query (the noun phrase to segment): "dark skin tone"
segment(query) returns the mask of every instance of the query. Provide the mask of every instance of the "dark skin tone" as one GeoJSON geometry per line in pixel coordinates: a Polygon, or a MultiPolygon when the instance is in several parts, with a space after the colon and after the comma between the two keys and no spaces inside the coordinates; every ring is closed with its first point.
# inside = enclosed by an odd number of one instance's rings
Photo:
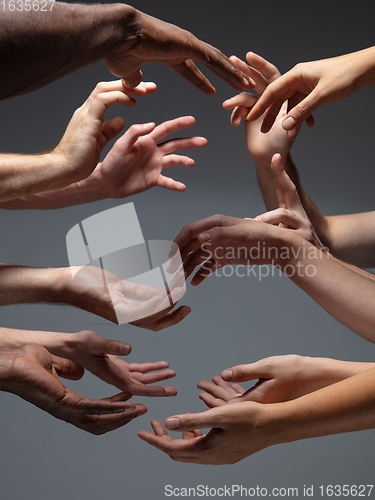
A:
{"type": "Polygon", "coordinates": [[[3,11],[0,20],[0,58],[2,62],[2,71],[0,75],[0,100],[35,90],[84,66],[105,58],[109,70],[115,75],[123,78],[127,86],[134,87],[142,80],[141,66],[157,62],[165,63],[206,94],[212,95],[216,90],[195,65],[193,61],[204,64],[238,91],[254,86],[232,62],[217,49],[199,40],[189,32],[147,15],[125,4],[87,5],[65,4],[57,1],[50,12],[17,12],[3,11]]]}
{"type": "Polygon", "coordinates": [[[81,366],[70,360],[52,355],[42,346],[25,346],[15,349],[0,349],[0,368],[1,372],[0,389],[17,395],[52,415],[94,435],[100,435],[123,426],[147,411],[146,407],[140,403],[136,405],[126,401],[131,397],[131,393],[121,393],[115,396],[99,400],[89,399],[79,396],[63,385],[58,376],[73,380],[79,380],[83,375],[84,371],[81,366]]]}

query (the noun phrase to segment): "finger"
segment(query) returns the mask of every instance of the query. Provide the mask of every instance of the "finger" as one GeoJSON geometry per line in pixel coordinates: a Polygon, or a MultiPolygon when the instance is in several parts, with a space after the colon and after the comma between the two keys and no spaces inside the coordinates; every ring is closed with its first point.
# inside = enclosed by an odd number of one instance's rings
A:
{"type": "Polygon", "coordinates": [[[175,252],[172,258],[171,257],[170,263],[166,271],[171,274],[177,271],[181,265],[186,259],[190,253],[195,251],[201,247],[201,244],[198,239],[195,238],[191,240],[182,248],[181,253],[178,251],[178,247],[176,244],[174,249],[176,253],[175,252]]]}
{"type": "Polygon", "coordinates": [[[176,376],[176,372],[171,369],[167,369],[169,370],[164,370],[160,372],[148,374],[143,374],[141,373],[135,374],[131,377],[139,381],[144,384],[150,384],[170,379],[176,376]]]}
{"type": "Polygon", "coordinates": [[[163,436],[167,438],[171,439],[171,438],[168,434],[163,424],[159,421],[155,419],[151,421],[151,425],[154,431],[155,435],[159,436],[163,436]]]}
{"type": "Polygon", "coordinates": [[[238,365],[225,370],[222,372],[221,376],[224,380],[228,381],[239,382],[243,382],[251,380],[255,380],[261,378],[270,378],[270,368],[267,362],[261,360],[254,363],[248,364],[238,365]]]}
{"type": "Polygon", "coordinates": [[[78,396],[70,391],[68,391],[76,412],[86,414],[96,415],[129,412],[133,411],[135,408],[135,404],[128,402],[116,401],[112,401],[108,399],[98,400],[90,399],[78,396]]]}
{"type": "Polygon", "coordinates": [[[136,363],[130,363],[128,366],[130,372],[148,373],[148,372],[167,368],[169,367],[169,363],[165,361],[158,361],[158,362],[136,363]]]}
{"type": "Polygon", "coordinates": [[[216,262],[214,259],[210,259],[204,263],[201,267],[195,274],[191,281],[191,285],[193,286],[197,286],[200,284],[207,278],[217,271],[220,267],[216,262]]]}
{"type": "Polygon", "coordinates": [[[242,91],[255,85],[251,78],[247,77],[239,70],[235,64],[231,61],[219,50],[195,38],[195,44],[190,45],[194,53],[191,57],[191,59],[204,64],[209,68],[217,75],[237,90],[242,91]]]}
{"type": "Polygon", "coordinates": [[[244,106],[247,108],[251,108],[255,103],[257,99],[257,98],[254,94],[248,93],[242,93],[240,94],[235,96],[223,102],[223,108],[229,110],[234,108],[238,106],[244,106]]]}
{"type": "Polygon", "coordinates": [[[164,329],[175,325],[179,323],[191,312],[190,308],[186,306],[182,306],[175,311],[167,314],[162,318],[154,322],[151,329],[155,331],[160,331],[164,329]]]}
{"type": "Polygon", "coordinates": [[[53,366],[55,369],[57,374],[61,377],[71,380],[78,380],[82,378],[84,374],[84,371],[83,367],[73,361],[63,358],[51,355],[53,366]]]}
{"type": "Polygon", "coordinates": [[[185,116],[175,119],[166,121],[156,127],[152,133],[152,137],[155,142],[158,142],[164,139],[168,136],[178,131],[189,127],[195,125],[195,118],[192,116],[185,116]]]}
{"type": "Polygon", "coordinates": [[[248,114],[249,109],[248,108],[243,106],[239,106],[234,109],[231,115],[231,124],[236,127],[240,125],[241,121],[241,119],[247,116],[248,114]]]}
{"type": "Polygon", "coordinates": [[[97,119],[102,119],[104,115],[108,108],[118,103],[123,105],[127,107],[134,107],[136,104],[136,100],[126,94],[122,91],[111,91],[98,94],[93,101],[89,103],[87,112],[89,117],[94,120],[97,119]]]}
{"type": "Polygon", "coordinates": [[[178,460],[183,461],[185,455],[190,456],[194,453],[198,453],[202,450],[203,452],[205,436],[200,435],[192,439],[166,439],[165,435],[159,436],[147,431],[142,431],[137,434],[139,438],[163,452],[169,455],[173,455],[173,459],[176,460],[178,455],[178,460]]]}
{"type": "MultiPolygon", "coordinates": [[[[262,73],[269,83],[271,83],[275,80],[281,76],[279,71],[276,66],[275,66],[265,59],[259,55],[251,51],[246,54],[246,59],[248,63],[262,73]]],[[[258,89],[257,90],[258,93],[258,89]]]]}
{"type": "MultiPolygon", "coordinates": [[[[300,99],[300,102],[293,107],[288,113],[284,119],[282,123],[283,128],[288,131],[303,123],[311,115],[322,105],[322,100],[319,95],[319,91],[316,86],[316,88],[304,98],[300,99]]],[[[309,122],[311,123],[311,118],[309,122]]]]}
{"type": "Polygon", "coordinates": [[[283,208],[274,210],[261,215],[254,219],[269,224],[277,224],[281,223],[287,226],[292,229],[298,229],[302,226],[302,222],[299,216],[293,212],[290,211],[283,208]]]}
{"type": "Polygon", "coordinates": [[[204,392],[199,395],[199,398],[210,408],[215,408],[227,404],[227,400],[223,400],[215,397],[210,394],[204,392]]]}
{"type": "Polygon", "coordinates": [[[137,396],[154,397],[167,397],[176,396],[177,392],[175,388],[168,386],[169,387],[143,385],[143,383],[136,383],[130,387],[132,394],[137,396]]]}
{"type": "Polygon", "coordinates": [[[209,95],[213,95],[216,91],[215,89],[209,81],[196,66],[193,61],[187,59],[181,63],[172,65],[169,66],[178,73],[204,93],[209,95]]]}
{"type": "Polygon", "coordinates": [[[200,247],[195,251],[189,254],[184,263],[184,270],[187,277],[191,275],[196,267],[203,264],[206,269],[206,262],[210,257],[213,254],[205,248],[200,247]]]}
{"type": "Polygon", "coordinates": [[[268,83],[264,76],[256,69],[248,65],[242,60],[236,56],[231,56],[230,59],[241,71],[255,82],[255,89],[258,94],[262,93],[266,87],[268,83]]]}
{"type": "Polygon", "coordinates": [[[195,164],[195,162],[191,157],[173,154],[169,155],[162,158],[162,169],[169,168],[174,166],[178,166],[193,167],[195,164]]]}
{"type": "Polygon", "coordinates": [[[131,151],[134,145],[139,138],[146,135],[150,134],[155,128],[155,123],[151,122],[149,123],[132,125],[127,131],[124,137],[126,137],[126,144],[124,140],[124,150],[131,151]]]}
{"type": "Polygon", "coordinates": [[[110,119],[104,123],[102,127],[101,132],[98,137],[99,146],[103,149],[106,145],[106,144],[120,133],[124,127],[125,123],[121,117],[117,117],[110,119]]]}
{"type": "Polygon", "coordinates": [[[167,418],[164,424],[167,430],[180,431],[188,431],[198,429],[216,427],[218,420],[217,414],[215,410],[210,410],[200,413],[192,413],[176,415],[172,417],[167,418]]]}
{"type": "Polygon", "coordinates": [[[168,177],[161,175],[159,175],[156,185],[173,191],[177,191],[181,192],[186,190],[186,185],[182,183],[168,177]]]}
{"type": "Polygon", "coordinates": [[[232,391],[228,385],[227,388],[225,388],[209,382],[207,381],[202,381],[197,384],[198,388],[213,396],[215,398],[217,398],[224,401],[228,401],[232,396],[238,394],[233,391],[232,391]]]}
{"type": "Polygon", "coordinates": [[[137,404],[134,411],[122,414],[108,415],[86,415],[82,424],[77,426],[93,434],[97,435],[101,435],[119,428],[125,425],[135,418],[139,417],[147,412],[147,408],[143,405],[137,404]]]}
{"type": "MultiPolygon", "coordinates": [[[[283,97],[274,101],[267,110],[265,114],[261,128],[261,133],[265,133],[269,132],[274,124],[277,117],[278,116],[283,105],[286,100],[283,95],[283,97]]],[[[247,118],[249,121],[249,116],[251,115],[251,110],[247,118]]]]}
{"type": "Polygon", "coordinates": [[[304,211],[296,188],[294,184],[289,177],[284,169],[282,159],[280,154],[276,154],[272,157],[271,164],[271,168],[276,185],[280,190],[285,201],[286,208],[291,209],[297,212],[298,214],[303,215],[304,211]]]}
{"type": "Polygon", "coordinates": [[[180,138],[172,139],[161,144],[158,145],[164,155],[172,153],[182,149],[186,149],[199,148],[207,146],[207,139],[203,137],[191,137],[187,138],[180,138]]]}
{"type": "Polygon", "coordinates": [[[139,69],[132,73],[124,76],[123,74],[122,78],[123,82],[126,87],[134,88],[138,86],[141,82],[143,78],[143,74],[141,70],[139,69]]]}

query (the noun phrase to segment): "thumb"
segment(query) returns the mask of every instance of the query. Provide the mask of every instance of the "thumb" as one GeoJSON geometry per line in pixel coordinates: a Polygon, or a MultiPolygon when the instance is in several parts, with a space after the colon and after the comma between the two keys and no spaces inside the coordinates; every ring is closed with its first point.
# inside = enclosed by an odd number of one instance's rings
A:
{"type": "Polygon", "coordinates": [[[134,72],[128,75],[122,77],[124,85],[128,87],[133,88],[137,87],[142,81],[143,77],[143,72],[139,69],[134,72]]]}
{"type": "Polygon", "coordinates": [[[216,409],[212,409],[205,412],[199,413],[189,413],[177,415],[170,417],[165,420],[165,426],[168,430],[177,431],[190,431],[198,429],[215,427],[217,423],[216,414],[216,409]]]}
{"type": "Polygon", "coordinates": [[[129,355],[132,349],[132,346],[126,343],[120,341],[112,340],[106,340],[104,344],[103,349],[106,354],[110,354],[118,356],[124,356],[129,355]]]}
{"type": "Polygon", "coordinates": [[[322,105],[321,100],[318,96],[319,95],[317,89],[314,89],[310,94],[293,107],[285,117],[282,123],[283,128],[288,131],[303,123],[317,109],[322,105]]]}
{"type": "Polygon", "coordinates": [[[120,117],[115,117],[108,120],[104,123],[102,127],[101,132],[98,137],[98,141],[101,149],[102,149],[106,146],[108,142],[118,135],[123,129],[125,124],[124,120],[120,117]]]}
{"type": "Polygon", "coordinates": [[[68,359],[59,357],[51,354],[52,358],[53,367],[55,368],[57,375],[70,380],[78,380],[82,378],[84,374],[84,369],[78,364],[68,359]]]}
{"type": "Polygon", "coordinates": [[[232,242],[232,238],[236,233],[236,226],[230,226],[228,227],[215,227],[208,230],[198,235],[198,240],[202,243],[209,243],[213,245],[218,244],[225,244],[225,242],[232,242]]]}
{"type": "Polygon", "coordinates": [[[248,364],[238,365],[228,369],[224,370],[221,375],[222,379],[226,381],[235,382],[243,382],[251,380],[255,380],[261,378],[269,378],[268,368],[260,361],[254,363],[248,364]]]}
{"type": "Polygon", "coordinates": [[[155,126],[155,122],[148,122],[150,123],[132,125],[128,130],[123,136],[124,140],[123,145],[127,150],[131,151],[134,145],[139,138],[140,137],[149,134],[154,130],[155,126]],[[126,143],[125,141],[126,138],[126,143]]]}

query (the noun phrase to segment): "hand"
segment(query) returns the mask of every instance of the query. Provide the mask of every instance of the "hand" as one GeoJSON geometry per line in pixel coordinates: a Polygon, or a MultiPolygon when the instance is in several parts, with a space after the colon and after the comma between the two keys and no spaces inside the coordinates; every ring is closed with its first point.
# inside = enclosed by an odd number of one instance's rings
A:
{"type": "Polygon", "coordinates": [[[60,300],[102,317],[119,325],[118,317],[127,318],[131,324],[136,326],[154,331],[158,331],[177,324],[183,320],[192,310],[187,306],[182,306],[170,313],[178,301],[184,295],[185,291],[177,273],[170,285],[169,294],[147,285],[138,285],[121,279],[112,273],[105,271],[106,287],[103,283],[102,269],[94,266],[86,266],[82,268],[66,268],[56,269],[54,283],[59,287],[55,294],[60,300]],[[143,301],[142,305],[138,301],[143,301]]]}
{"type": "Polygon", "coordinates": [[[272,420],[265,418],[269,407],[252,402],[245,402],[214,408],[202,413],[178,415],[168,418],[165,422],[166,428],[175,431],[180,431],[184,433],[182,439],[172,439],[167,433],[162,423],[156,420],[151,421],[154,433],[144,431],[139,432],[138,436],[143,440],[169,455],[172,460],[184,462],[206,464],[232,464],[269,446],[278,442],[277,431],[272,428],[272,420]],[[211,428],[210,432],[204,435],[199,431],[203,428],[211,428]]]}
{"type": "Polygon", "coordinates": [[[171,139],[159,144],[157,143],[177,131],[194,125],[195,121],[193,117],[186,116],[162,123],[155,128],[155,124],[133,125],[115,144],[104,160],[93,173],[92,178],[96,181],[98,191],[104,190],[104,197],[121,198],[136,194],[155,186],[163,187],[175,191],[184,191],[187,186],[161,174],[162,170],[177,165],[182,165],[188,167],[194,166],[194,160],[186,156],[171,154],[181,149],[203,147],[207,146],[207,140],[202,137],[179,138],[171,139]]]}
{"type": "MultiPolygon", "coordinates": [[[[262,161],[270,163],[272,156],[276,153],[280,153],[283,158],[287,155],[293,145],[293,141],[288,140],[287,133],[282,127],[282,123],[287,111],[287,101],[284,102],[278,114],[272,127],[266,135],[261,132],[262,118],[252,121],[246,119],[254,105],[256,101],[256,96],[249,93],[242,93],[224,102],[223,107],[228,110],[233,109],[231,117],[231,122],[233,126],[237,126],[241,124],[241,119],[244,118],[247,146],[248,151],[251,157],[256,161],[262,161]]],[[[258,98],[262,95],[269,85],[280,77],[280,73],[276,67],[260,56],[251,52],[247,52],[246,59],[250,66],[237,57],[232,56],[231,59],[241,70],[246,75],[253,78],[256,83],[255,90],[257,92],[258,98]]],[[[296,136],[300,128],[299,125],[296,129],[296,136]]]]}
{"type": "Polygon", "coordinates": [[[86,369],[105,382],[133,395],[146,396],[175,396],[178,392],[172,387],[149,386],[149,384],[172,378],[177,374],[169,368],[169,364],[163,361],[148,363],[133,363],[129,364],[117,357],[130,354],[131,346],[119,341],[105,339],[95,332],[91,331],[82,331],[74,334],[68,334],[66,340],[59,336],[52,340],[46,346],[50,352],[66,357],[86,369]],[[155,373],[148,373],[155,370],[161,372],[155,373]]]}
{"type": "Polygon", "coordinates": [[[126,401],[130,398],[130,393],[122,393],[112,397],[99,400],[88,399],[78,395],[63,386],[57,375],[74,380],[81,378],[83,374],[83,369],[71,361],[53,356],[44,347],[33,345],[35,346],[26,346],[16,349],[1,349],[0,354],[0,363],[2,373],[0,389],[15,394],[54,416],[92,434],[99,435],[121,427],[147,411],[146,407],[140,404],[135,405],[126,401]]]}
{"type": "Polygon", "coordinates": [[[288,229],[314,245],[320,250],[327,252],[317,235],[315,229],[311,223],[302,205],[296,188],[284,169],[281,154],[275,154],[270,162],[276,188],[276,192],[279,204],[279,208],[275,210],[259,215],[255,220],[272,224],[278,224],[280,227],[288,229]]]}
{"type": "Polygon", "coordinates": [[[193,60],[204,64],[237,90],[243,90],[248,87],[250,83],[233,63],[217,49],[199,40],[189,32],[138,11],[134,11],[134,25],[133,29],[134,35],[121,47],[107,56],[106,60],[108,69],[115,75],[123,78],[127,86],[133,87],[139,84],[143,77],[140,67],[156,62],[163,62],[169,66],[206,94],[215,94],[215,89],[207,79],[194,64],[193,60]]]}
{"type": "Polygon", "coordinates": [[[130,107],[136,106],[136,100],[131,96],[142,96],[148,93],[152,93],[157,89],[154,83],[140,83],[138,87],[132,89],[125,87],[121,80],[116,81],[99,83],[84,104],[76,110],[60,142],[51,153],[54,164],[61,165],[61,175],[63,175],[64,186],[85,178],[91,174],[99,161],[102,150],[108,142],[120,133],[124,126],[124,119],[116,117],[104,122],[104,116],[107,109],[117,103],[130,107]]]}
{"type": "MultiPolygon", "coordinates": [[[[288,259],[280,255],[279,248],[281,244],[289,245],[289,231],[285,229],[250,220],[236,218],[220,215],[216,215],[211,217],[195,222],[184,227],[177,236],[174,241],[179,248],[186,275],[189,276],[194,270],[197,265],[201,266],[191,281],[192,286],[196,286],[218,269],[230,265],[254,265],[271,264],[279,266],[288,264],[288,259]]],[[[175,272],[174,254],[172,250],[168,257],[172,257],[170,266],[166,271],[175,272]]]]}
{"type": "Polygon", "coordinates": [[[288,100],[288,113],[284,118],[282,125],[288,132],[288,138],[294,139],[296,127],[306,121],[308,125],[313,126],[313,120],[307,121],[315,110],[326,104],[344,99],[366,84],[362,80],[368,65],[367,58],[371,54],[368,49],[363,51],[329,59],[298,64],[288,72],[270,84],[253,108],[248,117],[251,120],[256,120],[265,112],[262,128],[262,132],[269,132],[284,102],[288,100]]]}

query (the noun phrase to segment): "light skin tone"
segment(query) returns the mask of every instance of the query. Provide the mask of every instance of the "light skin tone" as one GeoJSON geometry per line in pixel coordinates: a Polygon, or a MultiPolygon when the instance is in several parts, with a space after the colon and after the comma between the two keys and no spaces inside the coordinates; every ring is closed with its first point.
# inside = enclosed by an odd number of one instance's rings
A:
{"type": "Polygon", "coordinates": [[[154,331],[158,331],[177,324],[185,318],[192,310],[187,306],[182,306],[172,311],[177,301],[186,293],[181,285],[181,280],[179,274],[171,281],[168,294],[148,285],[137,285],[122,280],[111,273],[105,271],[106,285],[104,287],[102,270],[89,265],[84,268],[53,268],[41,269],[4,264],[0,264],[0,306],[30,303],[54,303],[71,305],[92,313],[118,324],[113,301],[116,300],[115,307],[120,307],[122,312],[130,311],[135,308],[138,313],[139,319],[132,321],[129,313],[129,322],[134,325],[154,331]],[[121,286],[119,290],[108,289],[111,284],[118,282],[121,286]],[[144,301],[141,306],[138,301],[144,301]]]}
{"type": "MultiPolygon", "coordinates": [[[[255,164],[260,185],[265,203],[268,210],[273,210],[279,206],[274,179],[271,169],[271,159],[275,153],[281,154],[286,172],[292,180],[297,189],[301,202],[321,241],[330,251],[332,255],[347,263],[364,268],[375,267],[375,212],[337,216],[324,216],[305,193],[300,183],[298,173],[290,155],[290,150],[294,142],[288,139],[288,133],[283,129],[282,124],[287,112],[287,103],[284,102],[270,130],[265,134],[261,133],[262,117],[250,122],[244,119],[247,146],[249,153],[255,164]]],[[[263,58],[249,51],[246,57],[248,64],[235,57],[231,58],[245,74],[251,74],[256,82],[255,90],[261,98],[269,86],[281,77],[276,67],[263,58]]],[[[251,94],[243,93],[226,101],[223,105],[225,109],[233,109],[231,121],[234,126],[239,126],[242,117],[246,117],[253,107],[255,99],[251,94]]],[[[352,266],[351,269],[358,272],[358,268],[352,266]]]]}
{"type": "Polygon", "coordinates": [[[206,94],[213,94],[216,90],[195,65],[193,61],[203,63],[217,75],[238,90],[245,90],[250,84],[234,64],[217,49],[199,40],[189,32],[145,14],[126,4],[81,5],[56,2],[50,12],[20,11],[8,11],[2,12],[0,28],[0,56],[3,70],[0,77],[1,99],[35,90],[84,66],[105,58],[108,68],[114,75],[123,79],[128,87],[136,87],[142,80],[141,66],[159,62],[165,63],[206,94]]]}
{"type": "Polygon", "coordinates": [[[195,123],[195,119],[188,116],[165,122],[157,127],[152,123],[141,125],[133,125],[115,144],[102,163],[98,163],[102,150],[109,140],[119,134],[124,125],[124,119],[117,117],[104,122],[104,115],[108,107],[118,103],[128,106],[136,105],[132,95],[144,95],[157,89],[153,83],[141,83],[137,89],[128,89],[119,81],[99,83],[88,99],[74,114],[61,141],[52,151],[38,155],[17,155],[9,154],[0,156],[0,168],[2,179],[0,198],[2,208],[56,208],[95,201],[106,198],[120,198],[136,194],[154,186],[158,186],[177,191],[184,191],[187,186],[161,174],[164,169],[175,165],[194,166],[194,159],[174,153],[180,149],[202,147],[206,146],[207,140],[201,137],[178,138],[158,143],[173,133],[191,126],[195,123]]]}
{"type": "MultiPolygon", "coordinates": [[[[375,398],[374,393],[375,369],[369,364],[367,370],[362,366],[355,367],[342,361],[341,368],[335,367],[331,373],[340,372],[344,379],[294,399],[275,403],[261,403],[253,401],[232,402],[231,404],[221,404],[202,413],[174,415],[165,421],[165,425],[154,419],[151,424],[155,433],[144,431],[137,434],[140,438],[167,454],[176,461],[205,464],[233,464],[269,446],[313,437],[372,428],[375,426],[375,398]],[[168,435],[166,429],[183,432],[182,439],[174,439],[168,435]],[[210,428],[210,433],[203,435],[199,429],[210,428]]],[[[237,368],[242,375],[236,378],[252,377],[264,374],[265,369],[244,374],[243,367],[232,367],[232,371],[237,368]]],[[[215,394],[220,393],[219,400],[228,390],[215,383],[216,388],[209,388],[215,394]]],[[[267,387],[272,395],[272,382],[278,382],[276,378],[263,381],[263,390],[267,387]]],[[[280,388],[286,385],[280,369],[280,388]]],[[[306,389],[306,382],[302,373],[302,394],[306,389]]],[[[322,363],[327,365],[327,360],[316,360],[320,370],[322,363]]],[[[283,365],[276,361],[273,366],[279,368],[283,365]]],[[[233,390],[239,393],[237,387],[233,390]]]]}
{"type": "Polygon", "coordinates": [[[178,392],[172,387],[148,386],[151,384],[175,377],[175,372],[169,368],[168,363],[163,361],[150,363],[128,363],[117,357],[129,355],[131,351],[131,346],[120,341],[103,339],[97,332],[89,331],[83,331],[76,333],[66,333],[20,330],[4,328],[0,328],[0,348],[16,349],[26,345],[36,345],[45,347],[53,355],[70,360],[87,370],[105,382],[114,386],[124,392],[140,396],[175,396],[178,392]]]}
{"type": "Polygon", "coordinates": [[[0,348],[0,390],[15,394],[57,418],[71,424],[80,429],[96,435],[100,435],[119,428],[128,423],[133,419],[144,414],[148,409],[142,404],[135,405],[127,401],[132,395],[128,392],[118,394],[109,398],[105,398],[100,400],[90,399],[80,396],[64,386],[58,376],[75,381],[83,376],[84,371],[82,367],[73,361],[52,355],[48,350],[41,346],[35,345],[25,345],[18,348],[0,348]]]}
{"type": "MultiPolygon", "coordinates": [[[[283,128],[288,132],[288,138],[294,140],[298,131],[297,127],[310,117],[317,109],[324,105],[341,100],[351,95],[361,88],[375,85],[375,46],[370,48],[341,56],[323,60],[297,64],[294,68],[270,84],[248,115],[247,120],[258,120],[264,113],[261,131],[266,133],[270,130],[284,102],[288,100],[288,112],[284,117],[282,123],[283,128]]],[[[310,125],[314,124],[310,120],[310,125]]]]}

